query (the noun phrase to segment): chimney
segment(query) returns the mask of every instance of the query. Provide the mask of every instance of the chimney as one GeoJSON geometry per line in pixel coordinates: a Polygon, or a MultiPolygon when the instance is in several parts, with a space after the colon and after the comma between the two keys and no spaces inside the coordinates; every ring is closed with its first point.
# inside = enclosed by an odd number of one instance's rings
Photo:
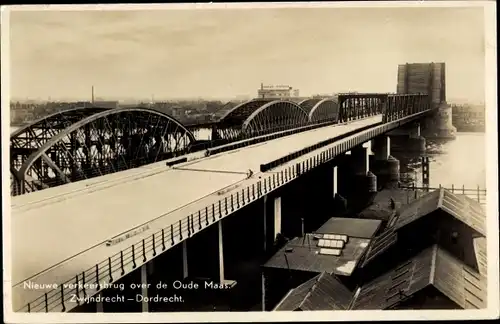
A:
{"type": "Polygon", "coordinates": [[[301,218],[301,237],[304,237],[305,233],[304,218],[301,218]]]}
{"type": "Polygon", "coordinates": [[[261,81],[261,90],[263,90],[263,83],[261,81]]]}

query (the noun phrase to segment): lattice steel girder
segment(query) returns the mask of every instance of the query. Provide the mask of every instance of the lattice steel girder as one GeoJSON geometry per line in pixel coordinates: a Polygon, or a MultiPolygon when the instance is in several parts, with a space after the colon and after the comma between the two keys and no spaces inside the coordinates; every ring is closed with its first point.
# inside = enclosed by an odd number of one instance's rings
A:
{"type": "MultiPolygon", "coordinates": [[[[107,108],[91,107],[85,108],[75,108],[57,112],[40,119],[36,120],[29,124],[20,128],[10,135],[10,166],[12,171],[14,170],[18,171],[31,154],[35,152],[58,133],[76,122],[94,114],[107,110],[107,108]]],[[[17,172],[13,172],[13,176],[17,177],[17,172]]]]}
{"type": "Polygon", "coordinates": [[[40,190],[42,185],[50,187],[94,177],[151,163],[188,152],[195,139],[192,133],[178,121],[169,116],[155,110],[143,108],[119,108],[96,113],[73,124],[60,132],[47,142],[36,152],[30,155],[18,172],[23,192],[34,190],[40,190]]]}
{"type": "Polygon", "coordinates": [[[244,122],[242,126],[243,133],[252,134],[256,133],[259,134],[267,132],[271,130],[276,131],[302,126],[307,124],[309,120],[308,114],[298,105],[293,102],[281,100],[274,100],[276,101],[269,102],[256,109],[244,122]]]}
{"type": "Polygon", "coordinates": [[[379,113],[382,113],[389,94],[385,93],[350,93],[346,94],[338,94],[339,116],[339,120],[343,122],[353,119],[379,113]]]}
{"type": "Polygon", "coordinates": [[[430,97],[426,94],[392,94],[388,95],[384,117],[384,122],[391,121],[397,119],[420,112],[430,109],[430,97]]]}

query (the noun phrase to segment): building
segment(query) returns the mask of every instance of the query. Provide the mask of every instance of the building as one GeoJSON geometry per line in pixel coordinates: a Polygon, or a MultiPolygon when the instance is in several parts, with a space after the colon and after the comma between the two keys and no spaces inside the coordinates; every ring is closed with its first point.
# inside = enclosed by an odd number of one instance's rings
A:
{"type": "MultiPolygon", "coordinates": [[[[301,276],[302,283],[297,284],[298,277],[294,272],[298,261],[303,260],[305,256],[292,256],[298,252],[295,247],[287,246],[270,260],[264,267],[277,267],[276,258],[285,258],[287,262],[281,268],[288,270],[286,276],[289,289],[277,304],[274,300],[269,306],[278,311],[332,310],[339,309],[366,310],[405,309],[486,309],[486,216],[480,204],[464,195],[456,195],[444,189],[439,189],[401,207],[385,228],[380,231],[375,223],[359,226],[357,236],[373,236],[355,249],[357,253],[348,252],[346,243],[339,243],[345,238],[331,236],[337,250],[328,260],[317,251],[326,240],[314,242],[309,249],[307,268],[301,270],[317,274],[307,277],[301,276]]],[[[347,227],[337,224],[327,231],[335,229],[336,233],[347,227]]],[[[346,241],[351,241],[350,235],[346,241]]]]}
{"type": "Polygon", "coordinates": [[[119,104],[119,102],[117,101],[107,101],[101,100],[97,101],[98,100],[94,101],[93,106],[98,107],[104,108],[108,108],[113,109],[118,108],[119,104]]]}
{"type": "Polygon", "coordinates": [[[299,97],[299,91],[298,89],[294,89],[290,86],[286,85],[269,85],[265,86],[264,84],[261,84],[261,88],[258,91],[258,98],[286,98],[299,97]]]}
{"type": "Polygon", "coordinates": [[[397,89],[397,94],[415,94],[419,93],[428,94],[433,105],[437,106],[446,101],[446,96],[445,63],[409,63],[398,66],[397,89]]]}

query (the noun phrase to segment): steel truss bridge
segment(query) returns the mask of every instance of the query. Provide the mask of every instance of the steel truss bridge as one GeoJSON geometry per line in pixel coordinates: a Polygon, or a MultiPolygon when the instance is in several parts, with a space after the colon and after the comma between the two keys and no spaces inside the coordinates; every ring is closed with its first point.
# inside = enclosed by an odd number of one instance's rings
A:
{"type": "Polygon", "coordinates": [[[40,191],[12,198],[13,239],[12,293],[14,310],[24,312],[53,312],[68,311],[77,305],[70,302],[71,296],[93,296],[100,288],[79,289],[80,284],[114,282],[157,256],[253,202],[345,152],[389,131],[422,118],[433,110],[427,95],[417,94],[398,95],[388,94],[340,94],[335,101],[311,99],[298,103],[256,99],[232,108],[218,122],[211,124],[212,132],[226,138],[199,143],[192,134],[196,129],[207,125],[183,125],[171,117],[156,111],[142,108],[112,109],[89,108],[68,110],[37,121],[13,134],[11,140],[11,171],[26,191],[40,191]],[[105,183],[74,183],[47,191],[39,190],[114,172],[121,169],[133,169],[115,177],[109,174],[105,183]],[[57,283],[59,287],[40,290],[24,289],[23,282],[34,280],[41,283],[57,283]],[[131,168],[162,160],[181,160],[176,167],[166,169],[163,162],[144,168],[131,168]],[[147,224],[148,228],[137,234],[135,239],[121,241],[122,236],[147,224]],[[245,172],[250,168],[260,176],[248,178],[245,172]],[[203,159],[204,150],[216,155],[203,159]],[[185,156],[200,155],[189,161],[185,156]],[[216,154],[232,150],[231,154],[216,154]],[[117,200],[121,208],[117,213],[117,200]],[[38,231],[25,231],[34,227],[38,231]],[[261,141],[261,145],[251,145],[261,141]]]}
{"type": "MultiPolygon", "coordinates": [[[[231,108],[216,122],[208,124],[184,125],[169,115],[148,108],[119,108],[113,109],[94,107],[76,108],[58,112],[35,121],[11,133],[10,147],[11,195],[19,195],[137,167],[199,151],[256,138],[264,141],[270,138],[262,135],[284,136],[311,129],[382,114],[385,122],[431,109],[429,97],[425,94],[357,94],[340,94],[335,98],[310,98],[297,103],[285,100],[265,99],[254,99],[231,108]],[[212,132],[210,141],[197,140],[194,133],[201,128],[210,128],[212,132]]],[[[255,140],[246,143],[254,144],[255,140]]]]}

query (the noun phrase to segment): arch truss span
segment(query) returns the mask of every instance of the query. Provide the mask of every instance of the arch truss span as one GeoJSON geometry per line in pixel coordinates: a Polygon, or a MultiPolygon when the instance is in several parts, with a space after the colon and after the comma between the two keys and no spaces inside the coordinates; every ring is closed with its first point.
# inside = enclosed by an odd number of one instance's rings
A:
{"type": "Polygon", "coordinates": [[[339,107],[337,100],[333,98],[323,98],[321,99],[315,98],[313,99],[308,99],[301,102],[300,105],[308,114],[309,121],[313,123],[323,122],[328,121],[338,121],[339,107]]]}
{"type": "Polygon", "coordinates": [[[99,112],[106,110],[108,108],[92,107],[77,107],[56,112],[32,122],[19,128],[10,135],[10,163],[11,193],[15,195],[20,191],[21,178],[18,176],[18,172],[30,155],[34,153],[54,136],[74,123],[99,112]]]}
{"type": "Polygon", "coordinates": [[[75,108],[57,112],[40,119],[36,120],[31,123],[21,127],[11,134],[10,139],[10,153],[11,157],[10,164],[10,168],[18,171],[29,156],[35,152],[53,137],[66,128],[83,119],[96,113],[106,110],[106,108],[90,107],[75,108]]]}
{"type": "Polygon", "coordinates": [[[246,119],[254,112],[263,105],[273,101],[272,99],[253,99],[237,105],[231,108],[224,113],[219,120],[217,125],[217,129],[218,137],[225,140],[233,140],[244,137],[242,126],[246,119]]]}
{"type": "Polygon", "coordinates": [[[20,182],[20,193],[30,192],[120,171],[159,161],[187,153],[195,142],[193,134],[183,125],[172,117],[155,110],[144,108],[120,108],[98,112],[74,123],[53,137],[28,157],[19,170],[18,175],[20,182]]]}
{"type": "Polygon", "coordinates": [[[225,139],[231,139],[256,136],[302,126],[308,123],[307,113],[296,103],[290,101],[271,99],[254,99],[239,105],[233,108],[222,117],[217,125],[219,136],[225,139]]]}
{"type": "Polygon", "coordinates": [[[298,127],[306,125],[309,121],[307,112],[302,109],[299,105],[290,101],[276,100],[263,105],[253,112],[245,121],[242,126],[243,133],[254,136],[265,133],[269,133],[298,127]]]}

